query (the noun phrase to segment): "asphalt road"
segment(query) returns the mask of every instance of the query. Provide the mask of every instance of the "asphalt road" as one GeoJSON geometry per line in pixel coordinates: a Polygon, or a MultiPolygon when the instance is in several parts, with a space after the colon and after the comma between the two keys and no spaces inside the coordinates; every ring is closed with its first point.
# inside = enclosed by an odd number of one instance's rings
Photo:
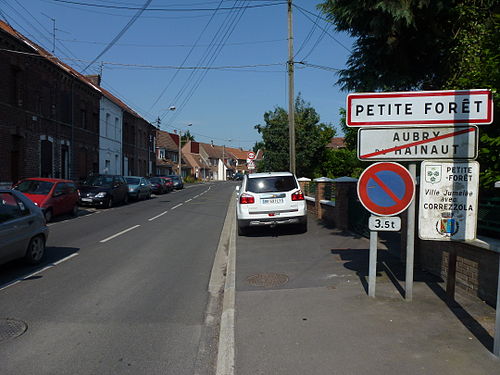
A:
{"type": "Polygon", "coordinates": [[[208,298],[207,289],[213,262],[234,184],[230,183],[191,185],[183,190],[108,210],[81,210],[79,218],[67,219],[63,218],[51,224],[47,251],[44,263],[34,269],[16,261],[0,267],[0,319],[14,319],[26,323],[27,331],[18,337],[0,341],[0,374],[180,374],[209,373],[214,366],[210,356],[205,354],[200,364],[199,348],[211,346],[201,342],[215,339],[204,334],[205,314],[208,298]]]}

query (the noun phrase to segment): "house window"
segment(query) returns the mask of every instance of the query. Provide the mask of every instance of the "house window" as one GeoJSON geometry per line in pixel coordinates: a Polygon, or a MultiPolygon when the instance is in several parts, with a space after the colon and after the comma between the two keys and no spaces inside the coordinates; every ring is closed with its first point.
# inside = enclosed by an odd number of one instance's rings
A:
{"type": "Polygon", "coordinates": [[[110,114],[108,113],[106,113],[105,122],[105,136],[108,137],[109,135],[110,119],[110,114]]]}
{"type": "Polygon", "coordinates": [[[115,117],[114,132],[114,139],[117,140],[119,139],[119,127],[118,125],[119,121],[118,117],[115,117]]]}
{"type": "Polygon", "coordinates": [[[165,159],[166,157],[165,149],[159,149],[159,158],[161,159],[165,159]]]}
{"type": "Polygon", "coordinates": [[[48,140],[41,140],[40,166],[41,177],[53,177],[52,173],[53,159],[53,146],[52,141],[48,140]]]}

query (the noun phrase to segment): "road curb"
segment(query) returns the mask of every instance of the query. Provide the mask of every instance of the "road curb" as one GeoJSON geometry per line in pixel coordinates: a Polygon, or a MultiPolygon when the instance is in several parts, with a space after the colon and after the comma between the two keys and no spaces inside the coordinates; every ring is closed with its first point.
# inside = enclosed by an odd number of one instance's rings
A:
{"type": "Polygon", "coordinates": [[[226,218],[225,227],[228,223],[228,232],[227,262],[222,311],[220,326],[219,339],[216,369],[216,375],[234,375],[235,353],[235,339],[234,335],[235,319],[235,283],[236,247],[235,224],[235,204],[236,206],[235,194],[233,193],[226,218]]]}

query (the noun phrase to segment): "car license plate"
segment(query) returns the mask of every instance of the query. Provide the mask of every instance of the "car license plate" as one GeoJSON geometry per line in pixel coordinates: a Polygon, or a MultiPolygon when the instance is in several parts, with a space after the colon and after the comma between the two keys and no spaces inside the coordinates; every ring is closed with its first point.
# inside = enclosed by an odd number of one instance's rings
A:
{"type": "Polygon", "coordinates": [[[282,198],[271,198],[267,199],[261,199],[261,203],[264,204],[279,204],[284,203],[284,199],[282,198]]]}
{"type": "Polygon", "coordinates": [[[81,201],[86,202],[92,202],[92,199],[90,198],[81,198],[81,201]]]}

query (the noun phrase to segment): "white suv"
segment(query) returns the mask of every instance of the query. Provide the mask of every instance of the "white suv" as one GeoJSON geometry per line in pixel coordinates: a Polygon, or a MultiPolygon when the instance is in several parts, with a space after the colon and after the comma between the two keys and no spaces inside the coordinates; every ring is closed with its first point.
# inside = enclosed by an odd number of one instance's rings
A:
{"type": "Polygon", "coordinates": [[[241,186],[237,188],[237,211],[238,235],[244,235],[249,227],[254,226],[262,226],[266,225],[271,226],[283,224],[297,224],[302,232],[307,232],[307,211],[303,193],[300,189],[297,179],[291,172],[269,172],[267,173],[258,173],[246,175],[243,179],[241,186]]]}

